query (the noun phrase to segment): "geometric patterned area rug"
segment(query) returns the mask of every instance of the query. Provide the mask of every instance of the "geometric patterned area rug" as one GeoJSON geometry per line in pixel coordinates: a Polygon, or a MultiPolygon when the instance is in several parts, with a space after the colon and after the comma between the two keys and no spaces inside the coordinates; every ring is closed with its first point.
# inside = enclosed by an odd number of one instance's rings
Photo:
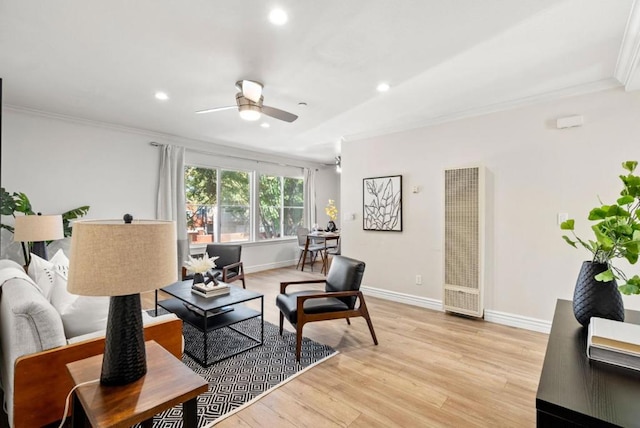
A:
{"type": "MultiPolygon", "coordinates": [[[[303,337],[301,361],[297,362],[295,358],[295,333],[284,330],[280,337],[277,326],[264,321],[264,345],[241,353],[218,362],[206,369],[187,355],[183,353],[183,363],[209,382],[209,390],[198,397],[198,426],[207,428],[212,426],[312,367],[337,354],[334,349],[303,337]]],[[[208,333],[208,352],[216,353],[215,359],[225,356],[230,347],[243,340],[244,336],[233,333],[228,327],[208,333]]],[[[182,405],[173,408],[154,416],[153,428],[182,427],[182,405]]],[[[183,332],[186,343],[203,345],[202,333],[186,323],[183,323],[183,332]]],[[[235,325],[235,327],[254,337],[258,337],[260,333],[260,317],[235,325]]],[[[189,350],[199,356],[195,349],[189,350]]]]}

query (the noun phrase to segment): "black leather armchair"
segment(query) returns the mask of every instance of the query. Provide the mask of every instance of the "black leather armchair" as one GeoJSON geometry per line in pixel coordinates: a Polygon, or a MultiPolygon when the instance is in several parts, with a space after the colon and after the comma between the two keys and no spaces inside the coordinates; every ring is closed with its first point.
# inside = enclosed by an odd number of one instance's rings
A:
{"type": "Polygon", "coordinates": [[[211,270],[215,276],[217,272],[221,275],[220,280],[223,282],[228,283],[239,280],[242,281],[243,288],[246,288],[243,264],[241,257],[242,246],[234,244],[207,244],[206,251],[208,257],[213,257],[218,256],[219,258],[215,260],[216,268],[211,270]]]}
{"type": "Polygon", "coordinates": [[[299,362],[301,355],[302,333],[303,326],[309,322],[345,318],[350,326],[350,317],[364,317],[367,323],[375,345],[378,343],[362,292],[359,290],[366,263],[342,256],[335,256],[328,273],[326,279],[285,282],[280,283],[280,293],[276,299],[276,304],[280,311],[279,330],[281,336],[283,331],[283,322],[285,317],[296,329],[296,358],[299,362]],[[313,284],[325,283],[325,290],[308,290],[286,293],[286,289],[289,285],[298,284],[313,284]],[[355,306],[359,301],[359,307],[355,306]]]}

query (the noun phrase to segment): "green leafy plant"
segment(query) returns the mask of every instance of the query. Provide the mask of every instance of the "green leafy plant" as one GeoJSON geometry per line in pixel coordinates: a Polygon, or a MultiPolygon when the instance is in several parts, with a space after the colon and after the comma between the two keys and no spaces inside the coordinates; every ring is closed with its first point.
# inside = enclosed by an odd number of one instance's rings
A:
{"type": "MultiPolygon", "coordinates": [[[[25,215],[35,215],[30,201],[26,194],[20,192],[8,193],[3,186],[0,190],[0,215],[16,217],[16,213],[21,213],[25,215]]],[[[86,215],[91,206],[82,206],[68,211],[62,214],[64,237],[70,237],[72,233],[70,221],[86,215]]],[[[0,229],[5,229],[13,233],[14,227],[0,222],[0,229]]],[[[26,250],[23,243],[23,252],[25,252],[25,260],[27,260],[26,250]]]]}
{"type": "Polygon", "coordinates": [[[638,260],[640,251],[640,177],[633,174],[639,162],[635,161],[622,162],[622,166],[629,174],[620,176],[623,188],[615,204],[607,205],[603,204],[592,209],[589,214],[588,220],[598,222],[591,227],[594,232],[595,240],[583,240],[574,233],[575,219],[570,219],[561,223],[561,229],[571,231],[573,239],[563,234],[563,239],[570,245],[576,248],[578,243],[593,254],[593,262],[607,264],[607,270],[595,276],[596,280],[606,282],[615,279],[622,282],[618,289],[625,294],[640,294],[640,276],[636,275],[628,279],[623,271],[613,265],[612,261],[617,258],[624,258],[631,264],[635,264],[638,260]]]}

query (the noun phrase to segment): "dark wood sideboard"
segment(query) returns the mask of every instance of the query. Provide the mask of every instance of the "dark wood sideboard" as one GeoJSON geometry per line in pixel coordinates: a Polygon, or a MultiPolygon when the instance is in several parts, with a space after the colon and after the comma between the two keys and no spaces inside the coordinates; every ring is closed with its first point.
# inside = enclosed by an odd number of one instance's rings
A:
{"type": "MultiPolygon", "coordinates": [[[[536,398],[537,427],[575,427],[579,426],[592,427],[640,427],[640,372],[591,361],[586,357],[586,342],[587,330],[578,323],[573,315],[572,302],[558,299],[536,398]]],[[[625,321],[640,325],[640,312],[627,310],[625,316],[625,321]]]]}

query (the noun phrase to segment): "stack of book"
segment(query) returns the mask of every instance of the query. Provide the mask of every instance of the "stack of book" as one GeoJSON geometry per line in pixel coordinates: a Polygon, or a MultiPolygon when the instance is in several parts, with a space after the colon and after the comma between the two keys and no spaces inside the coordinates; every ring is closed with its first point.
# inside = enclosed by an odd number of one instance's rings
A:
{"type": "Polygon", "coordinates": [[[601,318],[593,317],[590,322],[587,340],[587,355],[590,359],[636,370],[640,370],[640,325],[601,318]]]}
{"type": "Polygon", "coordinates": [[[188,303],[183,303],[186,308],[200,316],[204,316],[206,314],[207,317],[211,317],[229,312],[235,309],[231,306],[227,306],[210,310],[205,311],[195,306],[188,303]]]}
{"type": "Polygon", "coordinates": [[[220,284],[216,286],[207,286],[203,284],[199,283],[192,285],[192,293],[193,293],[202,297],[216,297],[229,294],[230,292],[230,286],[227,284],[220,284]]]}

